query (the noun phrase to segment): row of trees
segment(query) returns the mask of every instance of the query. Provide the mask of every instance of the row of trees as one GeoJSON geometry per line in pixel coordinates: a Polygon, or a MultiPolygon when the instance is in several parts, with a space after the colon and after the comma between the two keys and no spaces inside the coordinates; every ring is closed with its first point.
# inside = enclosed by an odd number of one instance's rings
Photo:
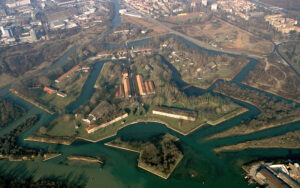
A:
{"type": "Polygon", "coordinates": [[[55,188],[53,187],[62,188],[71,188],[69,187],[76,188],[81,186],[72,185],[69,185],[63,182],[55,180],[45,179],[35,181],[30,178],[24,179],[17,179],[5,176],[0,176],[0,187],[3,188],[9,187],[20,188],[41,188],[39,187],[48,188],[55,188]]]}

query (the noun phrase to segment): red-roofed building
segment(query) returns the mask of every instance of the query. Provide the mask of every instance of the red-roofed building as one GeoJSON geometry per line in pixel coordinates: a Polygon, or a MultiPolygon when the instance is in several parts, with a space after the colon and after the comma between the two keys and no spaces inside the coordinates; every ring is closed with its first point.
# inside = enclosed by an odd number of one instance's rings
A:
{"type": "Polygon", "coordinates": [[[153,81],[148,81],[149,89],[150,87],[150,91],[153,95],[155,93],[155,89],[153,81]]]}
{"type": "Polygon", "coordinates": [[[144,84],[143,79],[141,75],[137,75],[136,77],[138,85],[139,93],[139,94],[143,96],[146,95],[146,90],[144,84]]]}
{"type": "Polygon", "coordinates": [[[59,83],[60,81],[67,77],[68,77],[74,72],[80,69],[81,68],[80,65],[77,65],[75,66],[67,72],[65,73],[55,80],[55,82],[59,83]]]}
{"type": "Polygon", "coordinates": [[[49,94],[53,94],[57,92],[57,90],[53,88],[45,86],[43,90],[44,91],[48,93],[49,94]]]}

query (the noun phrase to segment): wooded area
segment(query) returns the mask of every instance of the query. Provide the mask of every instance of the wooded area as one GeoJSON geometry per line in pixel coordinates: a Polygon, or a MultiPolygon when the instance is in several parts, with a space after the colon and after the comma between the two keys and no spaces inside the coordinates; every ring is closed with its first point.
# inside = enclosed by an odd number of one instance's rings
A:
{"type": "Polygon", "coordinates": [[[8,124],[13,122],[24,115],[25,113],[25,109],[3,98],[0,98],[0,129],[6,127],[8,124]]]}

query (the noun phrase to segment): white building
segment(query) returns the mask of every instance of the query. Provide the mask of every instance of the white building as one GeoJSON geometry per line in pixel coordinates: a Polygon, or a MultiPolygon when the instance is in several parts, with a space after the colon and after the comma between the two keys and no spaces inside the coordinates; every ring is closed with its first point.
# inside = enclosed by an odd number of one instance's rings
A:
{"type": "Polygon", "coordinates": [[[12,38],[13,36],[13,35],[10,29],[6,29],[2,26],[1,25],[0,29],[2,33],[2,38],[12,38]]]}
{"type": "Polygon", "coordinates": [[[215,3],[211,5],[211,10],[216,11],[218,9],[218,5],[219,4],[215,3]]]}
{"type": "Polygon", "coordinates": [[[128,11],[125,9],[120,9],[119,12],[122,16],[124,14],[128,11]]]}
{"type": "Polygon", "coordinates": [[[57,20],[50,23],[51,30],[52,29],[60,29],[65,27],[65,22],[60,20],[57,20]]]}
{"type": "Polygon", "coordinates": [[[203,6],[207,6],[207,0],[202,0],[202,2],[201,2],[203,6]]]}
{"type": "Polygon", "coordinates": [[[12,8],[20,6],[29,5],[31,4],[30,0],[23,0],[17,1],[13,0],[8,2],[7,1],[6,5],[8,8],[12,8]]]}

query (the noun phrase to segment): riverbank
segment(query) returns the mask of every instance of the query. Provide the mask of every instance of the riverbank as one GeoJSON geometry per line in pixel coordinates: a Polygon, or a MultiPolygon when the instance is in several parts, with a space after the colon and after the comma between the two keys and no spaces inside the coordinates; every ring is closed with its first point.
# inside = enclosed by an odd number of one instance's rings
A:
{"type": "Polygon", "coordinates": [[[213,149],[214,152],[218,153],[222,152],[239,151],[249,149],[258,149],[256,148],[263,149],[268,149],[272,148],[277,149],[275,148],[294,149],[300,149],[300,146],[288,146],[284,147],[273,145],[261,146],[257,145],[253,146],[249,146],[248,143],[241,143],[236,145],[226,146],[218,148],[213,149]]]}
{"type": "Polygon", "coordinates": [[[43,161],[47,161],[54,158],[58,157],[62,155],[61,153],[55,153],[53,154],[44,154],[44,158],[43,161]]]}
{"type": "Polygon", "coordinates": [[[281,95],[280,92],[281,91],[278,91],[270,89],[264,89],[260,88],[260,86],[264,87],[263,85],[259,85],[259,83],[253,83],[249,84],[244,81],[242,83],[247,86],[254,88],[258,90],[261,90],[269,93],[280,97],[294,102],[299,103],[300,103],[300,100],[299,100],[285,96],[281,95]]]}
{"type": "Polygon", "coordinates": [[[299,131],[290,132],[286,133],[286,134],[269,138],[260,140],[253,140],[233,145],[224,146],[222,147],[212,149],[217,153],[221,152],[232,151],[236,151],[248,149],[259,148],[277,148],[296,149],[300,149],[300,141],[299,134],[300,136],[300,131],[298,130],[299,131]]]}
{"type": "Polygon", "coordinates": [[[214,126],[224,122],[235,117],[240,115],[244,113],[250,111],[246,108],[242,108],[242,109],[235,112],[229,114],[229,115],[221,117],[221,118],[218,119],[220,120],[212,121],[207,121],[207,123],[214,126]]]}
{"type": "Polygon", "coordinates": [[[70,145],[76,140],[74,139],[70,139],[72,138],[68,139],[56,138],[46,137],[38,136],[32,135],[34,136],[30,136],[24,139],[25,141],[29,141],[45,143],[56,144],[66,145],[70,145]]]}
{"type": "Polygon", "coordinates": [[[205,140],[209,140],[219,138],[230,137],[238,135],[244,135],[284,125],[300,121],[299,110],[297,107],[287,102],[275,99],[265,94],[260,93],[255,90],[245,89],[241,89],[241,86],[231,85],[225,83],[215,86],[217,87],[214,91],[243,102],[248,103],[256,107],[260,110],[260,114],[257,114],[255,119],[250,119],[246,121],[239,123],[240,125],[233,126],[225,131],[214,134],[205,140]],[[236,91],[236,93],[232,96],[229,94],[236,91]],[[283,108],[286,111],[282,111],[283,108]]]}
{"type": "Polygon", "coordinates": [[[18,157],[10,155],[4,155],[0,154],[0,159],[7,159],[7,160],[12,162],[25,161],[33,161],[38,159],[42,159],[42,161],[46,161],[57,157],[63,154],[59,153],[47,153],[42,156],[18,156],[18,157]]]}
{"type": "Polygon", "coordinates": [[[136,150],[124,147],[115,145],[110,143],[111,142],[108,142],[104,144],[104,145],[115,148],[124,150],[132,152],[139,153],[140,155],[141,151],[140,150],[136,150]]]}
{"type": "Polygon", "coordinates": [[[93,157],[77,156],[68,156],[67,159],[71,161],[82,161],[92,163],[98,163],[103,164],[105,163],[101,160],[93,157]]]}
{"type": "Polygon", "coordinates": [[[220,133],[218,133],[214,135],[207,138],[206,140],[210,140],[214,139],[223,138],[231,136],[238,136],[245,135],[261,131],[268,129],[277,127],[282,126],[284,126],[288,124],[293,123],[300,121],[300,116],[292,120],[286,120],[285,122],[275,123],[270,124],[265,126],[260,127],[254,130],[255,129],[246,129],[241,132],[241,128],[237,126],[220,133]]]}
{"type": "Polygon", "coordinates": [[[169,173],[167,174],[162,173],[152,168],[151,168],[142,162],[141,163],[139,158],[138,167],[147,171],[160,177],[164,179],[168,179],[173,172],[177,166],[181,161],[183,159],[183,155],[180,155],[180,156],[177,160],[173,167],[171,168],[169,173]]]}
{"type": "Polygon", "coordinates": [[[168,128],[182,135],[186,136],[194,132],[200,128],[206,125],[216,126],[217,125],[239,115],[244,113],[248,111],[248,109],[244,108],[240,110],[230,114],[229,116],[223,117],[218,120],[209,122],[205,122],[186,132],[181,131],[175,128],[168,123],[164,121],[152,117],[152,118],[145,117],[145,119],[138,119],[124,124],[116,129],[113,133],[103,137],[99,137],[98,139],[90,139],[85,137],[79,136],[67,138],[54,137],[50,137],[38,136],[36,135],[30,136],[24,139],[26,141],[31,141],[38,142],[55,144],[70,145],[76,140],[83,140],[85,141],[94,143],[99,142],[112,137],[116,136],[120,130],[128,126],[139,123],[159,123],[164,125],[168,128]]]}
{"type": "Polygon", "coordinates": [[[247,103],[254,106],[260,110],[262,110],[257,104],[253,103],[253,102],[238,98],[239,97],[231,96],[227,95],[218,91],[214,90],[213,92],[223,95],[236,100],[239,101],[246,103],[247,103]]]}
{"type": "Polygon", "coordinates": [[[44,111],[45,111],[50,114],[53,115],[55,112],[43,105],[25,96],[21,94],[17,91],[12,89],[8,90],[13,94],[26,101],[43,110],[44,111]]]}

